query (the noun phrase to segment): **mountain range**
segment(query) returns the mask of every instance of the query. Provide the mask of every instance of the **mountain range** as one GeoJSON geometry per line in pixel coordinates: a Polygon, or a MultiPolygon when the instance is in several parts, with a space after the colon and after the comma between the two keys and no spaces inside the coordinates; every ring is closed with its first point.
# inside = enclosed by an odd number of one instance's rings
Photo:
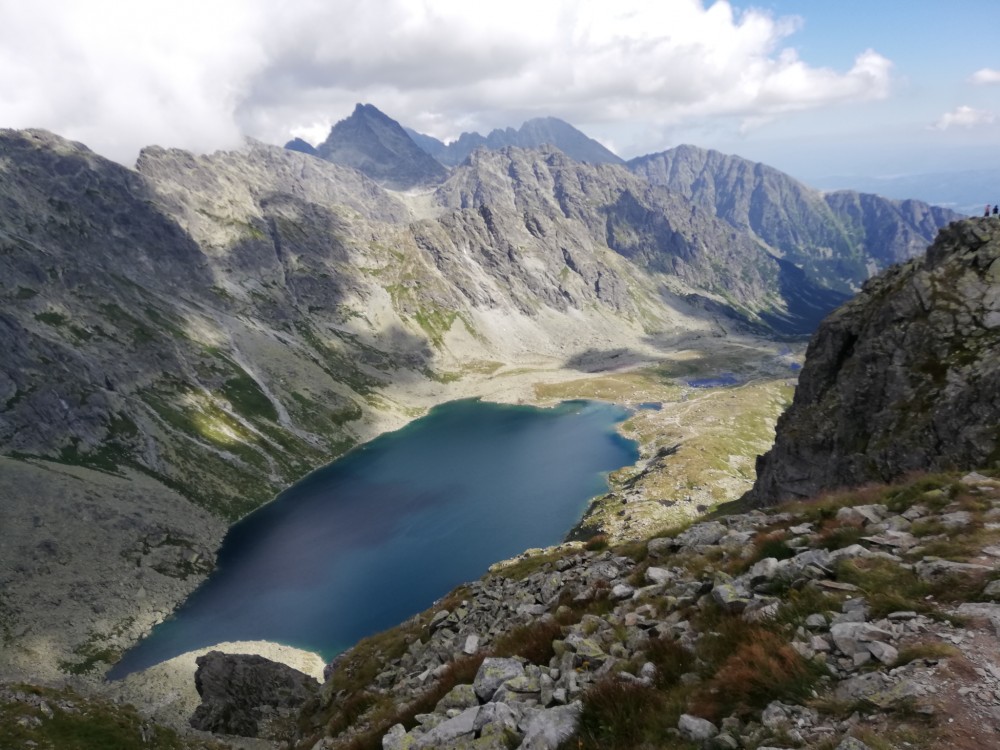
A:
{"type": "Polygon", "coordinates": [[[153,146],[143,150],[133,170],[107,160],[82,145],[41,130],[0,130],[0,470],[6,526],[17,528],[1,561],[0,624],[19,641],[0,655],[0,672],[55,678],[70,669],[88,674],[169,614],[208,571],[225,526],[266,502],[304,474],[379,433],[406,423],[432,403],[481,391],[483,384],[528,366],[570,369],[625,354],[646,362],[687,343],[734,335],[800,339],[876,272],[920,252],[956,214],[914,201],[893,201],[856,193],[819,194],[771,168],[687,146],[623,163],[570,126],[548,118],[489,135],[461,157],[416,137],[371,105],[359,105],[319,146],[293,141],[286,149],[249,141],[240,149],[204,155],[153,146]],[[97,571],[101,580],[81,584],[78,571],[97,571]]]}

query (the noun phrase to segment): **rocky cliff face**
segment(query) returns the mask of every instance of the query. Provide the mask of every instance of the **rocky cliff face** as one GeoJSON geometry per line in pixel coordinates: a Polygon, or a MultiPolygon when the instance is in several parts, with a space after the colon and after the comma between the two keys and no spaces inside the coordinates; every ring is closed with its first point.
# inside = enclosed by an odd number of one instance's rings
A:
{"type": "MultiPolygon", "coordinates": [[[[632,291],[641,285],[628,279],[637,269],[677,300],[765,329],[795,334],[813,329],[816,313],[797,303],[804,293],[819,309],[828,310],[843,299],[803,279],[797,269],[773,257],[745,233],[739,233],[709,213],[699,210],[677,194],[652,185],[616,165],[583,165],[553,149],[529,151],[511,148],[496,152],[478,151],[436,193],[441,204],[467,215],[477,211],[501,243],[516,243],[519,252],[536,247],[547,256],[523,265],[534,284],[541,282],[577,306],[590,296],[631,314],[637,308],[632,291]],[[546,268],[549,276],[538,276],[539,263],[546,268]]],[[[565,304],[556,298],[549,304],[565,304]]]]}
{"type": "Polygon", "coordinates": [[[1000,294],[1000,222],[989,219],[972,219],[954,223],[942,231],[925,256],[890,270],[870,281],[859,296],[826,318],[811,341],[792,407],[779,420],[774,448],[759,460],[756,485],[745,499],[757,506],[814,494],[824,489],[892,479],[910,471],[981,467],[1000,461],[1000,294]]]}
{"type": "Polygon", "coordinates": [[[940,226],[961,217],[954,212],[915,201],[897,201],[846,191],[823,194],[770,167],[733,156],[685,145],[668,151],[632,159],[627,165],[650,181],[677,191],[699,206],[716,214],[733,226],[751,233],[779,256],[803,269],[807,278],[818,285],[845,292],[855,292],[866,278],[886,267],[922,253],[940,226]]]}
{"type": "Polygon", "coordinates": [[[402,190],[442,182],[448,171],[429,154],[416,145],[399,124],[371,105],[359,103],[351,116],[335,124],[326,140],[315,149],[316,155],[325,160],[354,168],[390,188],[402,190]]]}

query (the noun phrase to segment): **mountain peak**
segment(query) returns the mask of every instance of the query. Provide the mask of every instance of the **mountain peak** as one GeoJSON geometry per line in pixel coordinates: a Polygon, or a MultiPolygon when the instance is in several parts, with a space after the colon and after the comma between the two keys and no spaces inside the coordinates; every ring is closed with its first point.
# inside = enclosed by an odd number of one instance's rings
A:
{"type": "Polygon", "coordinates": [[[327,139],[316,148],[316,155],[328,161],[354,168],[391,189],[404,189],[438,183],[445,179],[447,171],[442,165],[413,141],[400,124],[371,104],[358,103],[351,115],[333,126],[327,139]]]}

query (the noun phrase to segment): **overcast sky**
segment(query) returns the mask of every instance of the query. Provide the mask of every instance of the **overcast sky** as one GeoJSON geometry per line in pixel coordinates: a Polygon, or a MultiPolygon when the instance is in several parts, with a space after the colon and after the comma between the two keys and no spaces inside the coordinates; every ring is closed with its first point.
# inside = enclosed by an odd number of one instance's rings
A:
{"type": "Polygon", "coordinates": [[[205,152],[237,145],[244,134],[279,145],[295,134],[316,143],[359,102],[371,103],[404,124],[447,141],[466,131],[518,125],[527,118],[548,115],[564,118],[627,158],[689,142],[764,161],[803,179],[834,174],[880,175],[1000,166],[1000,8],[981,1],[774,0],[718,2],[691,0],[364,0],[169,0],[0,0],[0,127],[42,127],[85,143],[99,153],[131,166],[141,146],[155,144],[205,152]]]}

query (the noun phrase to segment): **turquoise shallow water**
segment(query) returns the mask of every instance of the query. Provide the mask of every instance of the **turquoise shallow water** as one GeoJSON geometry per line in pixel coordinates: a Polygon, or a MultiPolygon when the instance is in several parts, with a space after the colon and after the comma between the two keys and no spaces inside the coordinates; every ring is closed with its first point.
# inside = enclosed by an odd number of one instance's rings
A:
{"type": "Polygon", "coordinates": [[[458,584],[480,577],[493,562],[513,556],[528,548],[558,543],[581,516],[590,498],[607,490],[606,473],[637,460],[636,444],[615,433],[615,425],[627,417],[627,410],[606,403],[573,401],[548,409],[465,400],[444,404],[398,431],[381,436],[308,476],[230,529],[220,549],[217,569],[172,617],[160,625],[113,668],[108,677],[118,678],[190,650],[225,641],[266,640],[315,651],[328,660],[364,636],[387,628],[426,608],[458,584]]]}

